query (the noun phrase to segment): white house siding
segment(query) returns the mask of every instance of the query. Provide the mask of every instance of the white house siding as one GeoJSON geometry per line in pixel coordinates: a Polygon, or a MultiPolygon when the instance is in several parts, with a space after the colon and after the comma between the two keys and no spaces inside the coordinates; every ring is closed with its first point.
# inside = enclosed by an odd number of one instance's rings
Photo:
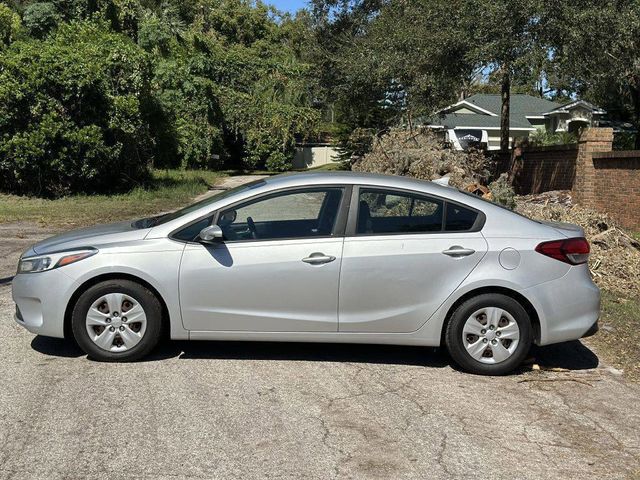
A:
{"type": "Polygon", "coordinates": [[[311,145],[301,144],[296,147],[293,163],[293,168],[311,168],[320,166],[339,161],[339,153],[333,144],[315,144],[311,145]]]}

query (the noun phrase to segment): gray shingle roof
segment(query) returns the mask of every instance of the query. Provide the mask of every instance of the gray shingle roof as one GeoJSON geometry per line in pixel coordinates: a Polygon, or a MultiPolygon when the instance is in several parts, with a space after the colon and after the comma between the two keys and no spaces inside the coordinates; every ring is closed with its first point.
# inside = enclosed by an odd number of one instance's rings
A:
{"type": "MultiPolygon", "coordinates": [[[[435,125],[440,125],[446,128],[465,127],[488,128],[500,128],[501,96],[496,94],[478,94],[467,98],[465,101],[482,109],[494,113],[494,116],[482,113],[472,114],[441,113],[422,119],[419,123],[435,125]]],[[[532,124],[527,120],[526,116],[538,116],[560,107],[561,104],[540,98],[522,94],[512,94],[510,104],[510,128],[533,128],[532,124]]]]}
{"type": "MultiPolygon", "coordinates": [[[[511,94],[510,107],[511,112],[529,115],[541,115],[557,108],[561,106],[561,104],[544,99],[523,94],[511,94]]],[[[466,101],[486,110],[488,110],[498,115],[500,114],[501,106],[501,96],[496,94],[477,94],[465,99],[466,101]]]]}
{"type": "MultiPolygon", "coordinates": [[[[441,125],[446,128],[463,127],[492,128],[500,128],[500,117],[481,114],[461,114],[451,113],[442,115],[434,115],[426,120],[426,124],[437,125],[441,125]]],[[[528,129],[534,127],[521,115],[510,113],[510,128],[524,128],[528,129]]]]}

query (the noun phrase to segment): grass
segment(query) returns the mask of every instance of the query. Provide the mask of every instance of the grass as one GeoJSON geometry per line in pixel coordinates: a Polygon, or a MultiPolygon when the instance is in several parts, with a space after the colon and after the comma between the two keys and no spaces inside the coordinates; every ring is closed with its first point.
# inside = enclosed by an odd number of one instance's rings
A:
{"type": "Polygon", "coordinates": [[[152,179],[149,185],[138,187],[127,193],[111,195],[75,195],[53,200],[0,194],[0,223],[23,221],[39,223],[54,228],[70,228],[133,218],[139,218],[178,208],[187,204],[196,196],[205,192],[224,175],[219,172],[201,171],[155,170],[152,174],[152,179]]]}
{"type": "Polygon", "coordinates": [[[587,339],[587,344],[593,344],[605,361],[624,371],[626,377],[636,380],[640,380],[640,345],[637,333],[640,323],[640,299],[624,298],[603,290],[602,295],[602,306],[600,323],[600,331],[594,336],[587,339]]]}

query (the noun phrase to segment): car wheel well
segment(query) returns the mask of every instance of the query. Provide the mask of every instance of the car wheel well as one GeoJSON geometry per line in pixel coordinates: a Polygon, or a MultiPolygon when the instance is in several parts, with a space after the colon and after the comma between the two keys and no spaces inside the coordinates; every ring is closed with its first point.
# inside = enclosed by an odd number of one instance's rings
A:
{"type": "Polygon", "coordinates": [[[72,340],[74,339],[72,331],[71,320],[73,309],[79,297],[92,286],[104,281],[111,280],[127,280],[138,283],[152,292],[156,297],[160,303],[162,308],[162,336],[168,336],[169,328],[169,312],[166,303],[157,290],[150,284],[137,276],[123,273],[108,273],[91,278],[78,287],[73,294],[70,299],[65,310],[64,321],[64,338],[72,340]]]}
{"type": "Polygon", "coordinates": [[[492,293],[501,294],[512,298],[518,302],[526,311],[530,318],[533,330],[535,343],[540,340],[540,320],[537,312],[534,307],[526,297],[514,290],[508,288],[494,286],[496,287],[484,287],[476,289],[466,293],[454,302],[447,312],[441,333],[441,346],[445,346],[445,334],[447,325],[456,309],[464,302],[469,299],[482,294],[492,293]]]}

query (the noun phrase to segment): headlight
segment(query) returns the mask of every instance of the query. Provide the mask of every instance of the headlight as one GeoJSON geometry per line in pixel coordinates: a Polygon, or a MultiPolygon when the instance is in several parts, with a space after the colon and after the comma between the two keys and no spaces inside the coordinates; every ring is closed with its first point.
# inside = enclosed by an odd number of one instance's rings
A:
{"type": "Polygon", "coordinates": [[[99,251],[95,249],[84,249],[79,251],[69,252],[63,252],[51,254],[44,256],[37,256],[20,259],[17,272],[18,274],[25,273],[33,273],[45,271],[71,264],[89,257],[97,253],[99,251]]]}

